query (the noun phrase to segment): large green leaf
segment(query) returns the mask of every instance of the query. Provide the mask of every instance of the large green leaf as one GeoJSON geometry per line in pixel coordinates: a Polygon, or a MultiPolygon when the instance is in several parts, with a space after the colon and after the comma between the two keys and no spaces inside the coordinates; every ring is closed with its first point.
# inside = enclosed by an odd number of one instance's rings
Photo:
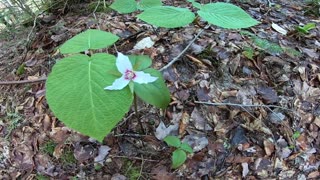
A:
{"type": "Polygon", "coordinates": [[[224,28],[233,28],[235,29],[240,28],[244,28],[248,27],[253,26],[259,23],[259,22],[254,19],[242,9],[234,5],[227,3],[220,2],[216,3],[210,3],[203,6],[201,8],[198,12],[199,16],[210,23],[224,28]]]}
{"type": "Polygon", "coordinates": [[[100,141],[111,131],[129,109],[132,103],[133,96],[128,87],[125,88],[119,91],[107,91],[103,88],[112,83],[116,77],[109,74],[106,72],[116,70],[115,61],[115,57],[111,55],[99,53],[100,54],[95,54],[90,57],[85,55],[79,54],[67,57],[59,61],[54,67],[46,83],[46,97],[51,110],[52,110],[57,117],[69,127],[79,132],[94,138],[100,141]]]}
{"type": "Polygon", "coordinates": [[[91,49],[99,49],[107,47],[111,45],[119,39],[119,37],[108,32],[93,29],[89,29],[75,36],[67,41],[60,47],[60,51],[62,54],[73,53],[77,53],[85,51],[91,49]]]}
{"type": "Polygon", "coordinates": [[[154,7],[146,9],[143,13],[139,14],[137,17],[144,21],[148,23],[159,27],[172,28],[181,27],[187,25],[192,22],[195,18],[195,15],[188,9],[169,6],[157,6],[159,7],[154,7]]]}
{"type": "Polygon", "coordinates": [[[159,108],[166,108],[170,102],[170,93],[166,85],[160,72],[156,70],[150,68],[143,71],[146,73],[148,73],[155,77],[159,77],[158,78],[155,82],[151,83],[145,84],[134,83],[134,91],[137,95],[140,98],[144,101],[159,108]]]}
{"type": "Polygon", "coordinates": [[[136,71],[140,71],[145,69],[151,66],[152,62],[152,61],[149,56],[145,55],[129,55],[129,58],[133,66],[133,69],[136,71]]]}
{"type": "Polygon", "coordinates": [[[135,0],[115,0],[109,7],[113,9],[122,14],[129,13],[133,12],[137,10],[137,4],[135,0]]]}
{"type": "Polygon", "coordinates": [[[177,149],[173,152],[172,157],[172,168],[175,168],[173,169],[177,168],[183,164],[187,158],[186,152],[180,149],[177,149]]]}
{"type": "Polygon", "coordinates": [[[145,10],[152,7],[161,6],[162,4],[161,0],[140,0],[140,2],[138,4],[138,8],[142,10],[145,10]]]}

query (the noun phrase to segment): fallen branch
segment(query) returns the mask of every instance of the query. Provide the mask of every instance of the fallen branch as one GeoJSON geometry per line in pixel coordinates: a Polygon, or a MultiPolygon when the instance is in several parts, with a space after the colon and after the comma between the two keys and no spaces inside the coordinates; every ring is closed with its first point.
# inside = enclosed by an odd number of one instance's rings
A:
{"type": "Polygon", "coordinates": [[[20,84],[35,83],[45,81],[47,80],[47,77],[43,77],[38,79],[33,80],[29,80],[13,81],[0,81],[0,85],[9,85],[20,84]]]}
{"type": "Polygon", "coordinates": [[[178,61],[181,56],[187,51],[194,42],[202,33],[205,29],[209,28],[210,25],[205,26],[203,29],[202,28],[199,32],[192,40],[185,48],[180,54],[173,59],[166,65],[159,70],[160,71],[162,72],[163,71],[169,67],[177,61],[178,61]]]}

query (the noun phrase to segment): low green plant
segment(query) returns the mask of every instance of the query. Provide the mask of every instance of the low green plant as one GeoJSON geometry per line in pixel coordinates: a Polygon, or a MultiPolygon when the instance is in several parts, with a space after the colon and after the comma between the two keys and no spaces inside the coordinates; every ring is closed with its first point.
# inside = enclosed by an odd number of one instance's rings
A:
{"type": "Polygon", "coordinates": [[[61,53],[68,56],[58,61],[54,66],[46,82],[46,97],[50,108],[59,119],[69,127],[81,133],[96,139],[101,142],[105,136],[109,133],[129,110],[135,97],[137,96],[146,102],[160,108],[166,108],[170,101],[170,94],[166,85],[160,72],[154,69],[150,68],[152,61],[148,56],[140,55],[134,55],[126,56],[119,52],[117,58],[111,54],[103,53],[94,53],[95,50],[107,47],[115,43],[119,38],[115,35],[104,31],[89,29],[77,35],[64,43],[60,48],[61,53]],[[81,52],[87,52],[87,54],[81,54],[81,52]]]}
{"type": "MultiPolygon", "coordinates": [[[[247,36],[252,40],[253,44],[261,50],[272,55],[280,54],[285,53],[291,56],[299,56],[301,55],[300,52],[288,47],[282,47],[275,43],[269,41],[265,39],[260,38],[253,34],[247,31],[241,31],[240,33],[243,35],[247,36]]],[[[243,51],[244,55],[250,59],[251,55],[253,55],[252,50],[253,49],[248,49],[248,47],[243,51]]]]}
{"type": "Polygon", "coordinates": [[[309,31],[316,28],[316,24],[314,23],[309,23],[303,26],[298,26],[296,27],[296,31],[300,33],[305,35],[310,33],[309,32],[309,31]]]}
{"type": "Polygon", "coordinates": [[[171,147],[177,148],[173,151],[172,156],[172,168],[176,169],[177,168],[183,164],[186,161],[187,157],[187,153],[193,153],[193,151],[189,144],[185,143],[182,143],[178,137],[174,136],[168,136],[163,140],[171,147]]]}
{"type": "MultiPolygon", "coordinates": [[[[172,6],[162,6],[161,0],[142,0],[138,1],[132,0],[115,0],[109,7],[121,13],[129,13],[134,12],[139,10],[143,12],[137,15],[137,17],[142,20],[148,23],[159,27],[172,28],[182,27],[191,23],[195,20],[196,17],[194,13],[187,8],[176,7],[172,6]]],[[[203,19],[214,25],[225,28],[229,28],[233,29],[250,27],[255,25],[259,23],[243,10],[239,7],[229,3],[218,2],[214,3],[202,4],[199,3],[194,0],[186,0],[189,2],[197,9],[198,9],[197,14],[203,19]]]]}
{"type": "MultiPolygon", "coordinates": [[[[117,124],[129,109],[136,96],[146,102],[159,108],[166,108],[170,101],[170,93],[164,82],[163,78],[160,72],[154,69],[150,68],[152,61],[149,57],[136,55],[127,56],[119,52],[117,54],[117,59],[112,55],[105,53],[94,53],[95,50],[108,47],[117,41],[118,37],[110,33],[91,29],[77,35],[63,44],[60,48],[60,52],[67,56],[54,65],[51,73],[48,77],[46,84],[46,98],[51,109],[57,117],[69,127],[79,132],[101,141],[117,124]]],[[[161,0],[142,0],[138,1],[132,0],[115,0],[110,7],[116,10],[120,13],[129,13],[138,10],[144,11],[136,17],[153,25],[169,28],[181,27],[190,23],[195,19],[195,14],[188,9],[184,8],[169,6],[162,6],[161,0]]],[[[200,17],[212,24],[226,28],[243,28],[253,26],[259,22],[250,17],[247,13],[240,8],[228,3],[211,3],[202,5],[192,0],[188,0],[194,7],[199,9],[197,12],[200,17]]],[[[137,111],[136,106],[135,102],[135,111],[137,111]]]]}

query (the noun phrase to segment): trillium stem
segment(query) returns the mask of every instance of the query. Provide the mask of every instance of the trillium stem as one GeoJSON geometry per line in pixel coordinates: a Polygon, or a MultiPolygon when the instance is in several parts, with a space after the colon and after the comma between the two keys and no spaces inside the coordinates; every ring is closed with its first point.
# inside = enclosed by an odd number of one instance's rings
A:
{"type": "Polygon", "coordinates": [[[134,94],[134,108],[135,114],[141,129],[144,135],[145,133],[142,123],[140,119],[140,115],[137,109],[137,97],[135,93],[134,94]]]}

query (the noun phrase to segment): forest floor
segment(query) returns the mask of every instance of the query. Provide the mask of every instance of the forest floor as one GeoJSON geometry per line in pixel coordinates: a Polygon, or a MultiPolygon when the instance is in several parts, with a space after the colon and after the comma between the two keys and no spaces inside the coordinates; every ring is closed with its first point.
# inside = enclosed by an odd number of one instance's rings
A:
{"type": "MultiPolygon", "coordinates": [[[[275,0],[272,4],[268,1],[253,0],[241,2],[230,1],[242,8],[261,23],[251,28],[240,30],[229,30],[220,28],[213,25],[206,29],[195,39],[195,37],[207,24],[200,20],[186,27],[173,29],[155,28],[135,18],[134,14],[120,15],[113,11],[101,12],[84,12],[88,4],[78,4],[76,8],[62,14],[61,9],[52,14],[45,14],[40,17],[36,26],[22,27],[18,30],[1,32],[0,53],[0,179],[174,179],[319,179],[320,153],[320,33],[319,4],[310,5],[302,1],[291,1],[275,0]],[[177,62],[163,71],[163,75],[170,90],[172,100],[165,113],[147,104],[138,103],[144,130],[143,134],[131,108],[127,115],[101,143],[80,134],[64,126],[49,109],[45,96],[45,80],[56,61],[62,57],[58,50],[59,45],[79,33],[89,28],[103,30],[117,34],[121,38],[116,44],[118,51],[128,54],[145,54],[152,57],[154,69],[160,69],[177,56],[189,45],[191,41],[196,39],[177,62]],[[194,153],[189,155],[187,161],[177,169],[171,169],[171,154],[174,149],[169,147],[159,138],[169,134],[177,135],[192,146],[194,153]],[[151,48],[141,49],[134,48],[137,43],[148,36],[154,43],[151,48]],[[296,27],[315,22],[316,27],[307,33],[298,32],[296,27]]],[[[190,6],[184,2],[174,1],[176,6],[190,6]]],[[[107,52],[115,54],[115,50],[111,47],[107,52]]]]}

